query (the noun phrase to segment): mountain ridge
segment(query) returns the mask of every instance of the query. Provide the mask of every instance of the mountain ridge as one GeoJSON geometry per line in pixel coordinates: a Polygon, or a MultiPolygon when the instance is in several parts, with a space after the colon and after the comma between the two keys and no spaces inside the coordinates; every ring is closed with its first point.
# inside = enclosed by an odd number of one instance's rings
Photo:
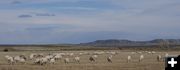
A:
{"type": "Polygon", "coordinates": [[[77,45],[86,46],[90,46],[105,47],[115,47],[130,46],[149,46],[154,45],[159,46],[163,45],[163,46],[167,45],[165,46],[169,45],[168,46],[180,45],[180,39],[156,39],[148,41],[135,41],[124,39],[109,39],[105,40],[98,40],[91,42],[85,43],[81,43],[77,45]]]}

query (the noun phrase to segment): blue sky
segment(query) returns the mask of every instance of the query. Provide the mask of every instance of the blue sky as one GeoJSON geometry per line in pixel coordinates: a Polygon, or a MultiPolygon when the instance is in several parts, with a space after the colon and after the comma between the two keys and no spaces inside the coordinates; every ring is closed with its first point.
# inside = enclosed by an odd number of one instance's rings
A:
{"type": "Polygon", "coordinates": [[[169,39],[169,38],[176,39],[180,39],[180,27],[179,29],[180,23],[180,0],[0,0],[0,44],[42,44],[71,43],[75,43],[88,42],[97,40],[112,39],[118,39],[141,40],[150,40],[158,38],[169,39]]]}

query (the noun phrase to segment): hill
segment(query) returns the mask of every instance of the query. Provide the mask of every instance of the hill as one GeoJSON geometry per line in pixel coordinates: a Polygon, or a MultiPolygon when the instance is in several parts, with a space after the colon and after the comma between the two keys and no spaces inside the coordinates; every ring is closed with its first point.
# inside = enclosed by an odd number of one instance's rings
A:
{"type": "Polygon", "coordinates": [[[156,39],[149,41],[138,41],[124,40],[113,39],[110,39],[106,40],[97,40],[93,42],[83,43],[78,44],[78,45],[85,46],[89,46],[104,47],[130,47],[134,46],[138,47],[149,46],[165,46],[170,47],[180,45],[180,39],[156,39]]]}

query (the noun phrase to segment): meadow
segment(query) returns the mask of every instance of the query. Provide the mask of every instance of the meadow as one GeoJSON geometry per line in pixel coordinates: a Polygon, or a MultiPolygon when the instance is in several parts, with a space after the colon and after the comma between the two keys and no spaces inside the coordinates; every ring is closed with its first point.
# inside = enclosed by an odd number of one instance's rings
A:
{"type": "MultiPolygon", "coordinates": [[[[100,50],[100,48],[99,47],[96,51],[95,48],[90,50],[72,50],[72,47],[71,50],[62,50],[62,48],[48,47],[50,48],[44,47],[13,47],[13,49],[18,49],[15,51],[7,51],[9,52],[0,51],[0,70],[164,70],[165,64],[165,62],[163,61],[158,62],[157,60],[157,56],[159,55],[163,56],[167,53],[170,55],[179,55],[180,53],[180,51],[161,51],[155,50],[153,54],[151,53],[146,53],[149,51],[141,50],[130,50],[126,49],[122,50],[116,49],[108,49],[110,50],[106,49],[108,48],[100,50]],[[68,63],[64,63],[63,59],[59,60],[58,60],[53,64],[38,65],[33,63],[33,60],[27,60],[25,64],[17,63],[10,65],[7,61],[7,59],[3,56],[10,55],[8,56],[24,55],[28,58],[32,53],[42,53],[45,55],[49,54],[50,53],[74,53],[74,55],[72,56],[63,56],[63,58],[69,58],[70,60],[71,61],[67,64],[68,63]],[[113,55],[112,59],[112,63],[111,63],[106,60],[107,56],[111,55],[113,54],[108,54],[106,53],[98,55],[98,57],[96,60],[96,62],[93,62],[89,61],[89,57],[93,54],[79,55],[79,53],[83,53],[84,52],[92,53],[97,52],[115,52],[118,54],[113,55]],[[75,56],[79,56],[80,58],[80,62],[78,63],[74,62],[73,59],[75,56]],[[140,55],[144,55],[144,58],[142,62],[138,62],[139,58],[140,55]],[[132,58],[131,62],[127,63],[127,57],[129,54],[132,58]],[[136,53],[131,53],[134,52],[136,53]],[[140,52],[142,53],[137,53],[140,52]],[[60,50],[57,50],[58,49],[60,50]],[[21,51],[18,51],[19,50],[21,51]]],[[[1,47],[1,50],[5,49],[1,47]]]]}

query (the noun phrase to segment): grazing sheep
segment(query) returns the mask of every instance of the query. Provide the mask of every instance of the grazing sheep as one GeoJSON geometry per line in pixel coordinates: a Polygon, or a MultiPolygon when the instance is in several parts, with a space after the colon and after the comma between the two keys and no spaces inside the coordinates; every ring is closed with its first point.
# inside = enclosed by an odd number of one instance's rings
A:
{"type": "Polygon", "coordinates": [[[152,50],[152,54],[155,54],[157,52],[153,51],[152,50]]]}
{"type": "Polygon", "coordinates": [[[24,56],[26,55],[19,55],[20,57],[26,60],[28,59],[24,56]]]}
{"type": "Polygon", "coordinates": [[[5,57],[8,61],[8,63],[13,64],[15,63],[14,58],[8,55],[5,56],[5,57]]]}
{"type": "Polygon", "coordinates": [[[45,56],[46,59],[50,59],[54,57],[53,55],[49,55],[45,56]]]}
{"type": "Polygon", "coordinates": [[[161,55],[158,55],[157,57],[157,61],[159,61],[160,62],[162,58],[161,55]]]}
{"type": "Polygon", "coordinates": [[[92,57],[97,58],[98,56],[97,55],[93,55],[92,57]]]}
{"type": "Polygon", "coordinates": [[[18,62],[25,64],[26,60],[27,59],[22,58],[18,60],[20,61],[18,62]]]}
{"type": "Polygon", "coordinates": [[[132,59],[130,55],[127,57],[127,61],[128,63],[132,61],[130,60],[132,59]]]}
{"type": "Polygon", "coordinates": [[[143,53],[139,51],[139,52],[136,53],[141,54],[143,53]]]}
{"type": "Polygon", "coordinates": [[[99,55],[104,54],[104,52],[102,51],[100,52],[95,52],[92,54],[99,55]]]}
{"type": "Polygon", "coordinates": [[[54,59],[57,60],[62,59],[62,55],[58,54],[54,56],[54,59]]]}
{"type": "Polygon", "coordinates": [[[89,58],[89,59],[91,62],[95,62],[95,60],[92,56],[90,57],[89,58]]]}
{"type": "Polygon", "coordinates": [[[73,56],[74,54],[75,53],[70,53],[69,56],[73,56]]]}
{"type": "Polygon", "coordinates": [[[75,56],[74,61],[79,63],[80,61],[80,57],[76,57],[75,56]]]}
{"type": "Polygon", "coordinates": [[[165,53],[163,60],[164,62],[166,58],[167,57],[170,55],[167,53],[165,53]]]}
{"type": "Polygon", "coordinates": [[[21,57],[22,56],[16,56],[15,55],[14,60],[16,63],[19,62],[24,64],[26,59],[21,57]]]}
{"type": "Polygon", "coordinates": [[[108,57],[107,56],[107,61],[111,63],[112,63],[112,55],[108,57]]]}
{"type": "Polygon", "coordinates": [[[83,53],[79,53],[79,55],[83,55],[83,53]]]}
{"type": "Polygon", "coordinates": [[[30,54],[29,59],[30,57],[30,60],[34,59],[35,54],[30,54]]]}
{"type": "Polygon", "coordinates": [[[168,57],[170,55],[167,53],[166,52],[165,57],[168,57]]]}
{"type": "Polygon", "coordinates": [[[67,54],[64,53],[59,53],[59,55],[63,56],[67,54]]]}
{"type": "Polygon", "coordinates": [[[31,60],[35,58],[40,58],[44,57],[44,54],[42,53],[38,54],[36,53],[32,53],[32,55],[31,53],[29,57],[30,59],[31,60]]]}
{"type": "Polygon", "coordinates": [[[52,64],[55,64],[55,59],[53,58],[48,61],[52,64]]]}
{"type": "Polygon", "coordinates": [[[114,55],[118,53],[115,52],[110,52],[110,54],[114,55]]]}
{"type": "Polygon", "coordinates": [[[48,59],[46,58],[38,58],[36,59],[35,59],[34,63],[36,64],[43,65],[47,63],[48,61],[48,59]]]}
{"type": "Polygon", "coordinates": [[[42,65],[47,64],[48,60],[48,58],[41,58],[40,65],[42,65]]]}
{"type": "Polygon", "coordinates": [[[39,64],[40,66],[41,62],[41,60],[42,59],[38,58],[36,59],[35,59],[34,63],[37,64],[39,64]]]}
{"type": "Polygon", "coordinates": [[[131,54],[135,54],[135,52],[131,52],[131,54]]]}
{"type": "Polygon", "coordinates": [[[67,65],[70,61],[69,58],[65,58],[64,61],[67,65]]]}
{"type": "Polygon", "coordinates": [[[144,55],[140,55],[139,62],[140,62],[144,59],[144,55]]]}

